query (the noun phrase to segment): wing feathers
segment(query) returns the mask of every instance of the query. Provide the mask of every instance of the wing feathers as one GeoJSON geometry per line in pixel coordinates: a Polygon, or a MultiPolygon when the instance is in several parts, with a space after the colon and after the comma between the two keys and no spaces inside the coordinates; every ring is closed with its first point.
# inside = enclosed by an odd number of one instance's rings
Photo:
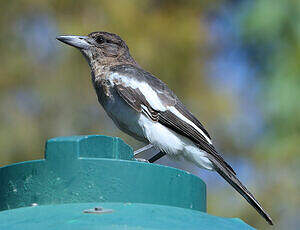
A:
{"type": "MultiPolygon", "coordinates": [[[[116,81],[115,86],[117,91],[122,98],[134,109],[139,112],[143,112],[150,118],[154,121],[158,122],[164,125],[174,131],[188,138],[194,142],[197,146],[209,154],[215,157],[223,166],[225,168],[234,174],[235,172],[230,165],[226,163],[222,156],[218,154],[214,147],[207,139],[208,137],[204,134],[204,135],[191,125],[183,120],[178,116],[169,110],[161,111],[154,110],[146,99],[145,95],[141,92],[139,88],[134,89],[129,86],[125,86],[116,81]]],[[[187,109],[182,106],[180,102],[174,105],[177,109],[178,108],[186,114],[188,114],[187,109]]],[[[208,132],[201,127],[194,125],[200,129],[206,131],[202,133],[207,133],[208,132]]],[[[191,117],[191,112],[189,114],[191,117]]]]}
{"type": "Polygon", "coordinates": [[[144,101],[144,98],[140,96],[140,94],[136,89],[135,92],[132,88],[128,87],[124,87],[124,86],[120,84],[118,85],[116,84],[115,86],[118,93],[130,106],[138,112],[142,112],[142,107],[140,106],[146,102],[147,104],[147,101],[144,101]]]}
{"type": "Polygon", "coordinates": [[[134,89],[130,87],[126,87],[122,85],[116,85],[116,89],[119,95],[134,109],[139,112],[143,112],[154,121],[158,121],[158,112],[151,107],[149,103],[146,99],[145,97],[139,89],[134,89]]]}
{"type": "Polygon", "coordinates": [[[215,150],[214,146],[207,142],[207,140],[194,128],[180,119],[177,118],[174,114],[167,110],[167,111],[159,113],[159,122],[176,132],[190,139],[201,149],[215,157],[223,166],[225,168],[234,174],[235,174],[235,172],[230,165],[226,163],[222,156],[218,154],[219,153],[215,150]]]}
{"type": "MultiPolygon", "coordinates": [[[[172,92],[162,82],[157,80],[155,84],[159,85],[159,90],[156,90],[156,87],[152,87],[153,83],[152,81],[146,86],[152,88],[144,93],[142,87],[126,85],[119,81],[114,84],[117,92],[130,106],[138,112],[141,112],[145,114],[151,119],[156,122],[158,122],[169,128],[177,133],[190,139],[201,149],[208,153],[208,159],[213,163],[215,170],[243,196],[258,212],[262,216],[272,225],[273,223],[271,218],[265,211],[260,204],[241,182],[237,179],[235,171],[227,164],[220,154],[215,149],[210,140],[210,136],[203,126],[184,106],[172,92]],[[154,109],[151,105],[154,97],[155,100],[159,99],[160,108],[164,108],[158,110],[158,108],[154,109]],[[153,93],[155,94],[151,100],[151,97],[153,93]]],[[[155,77],[151,76],[150,80],[155,77]]],[[[140,77],[144,75],[137,75],[140,77]]],[[[147,84],[145,81],[143,84],[147,84]]]]}
{"type": "Polygon", "coordinates": [[[209,134],[204,127],[200,121],[196,118],[194,116],[182,103],[177,103],[175,106],[176,109],[184,116],[192,122],[203,131],[208,138],[211,139],[210,135],[209,134]]]}

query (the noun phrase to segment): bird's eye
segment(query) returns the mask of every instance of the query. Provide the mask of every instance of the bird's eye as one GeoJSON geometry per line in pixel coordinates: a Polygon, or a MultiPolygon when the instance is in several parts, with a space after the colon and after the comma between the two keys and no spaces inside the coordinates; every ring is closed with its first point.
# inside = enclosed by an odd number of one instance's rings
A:
{"type": "Polygon", "coordinates": [[[101,36],[99,36],[95,38],[95,41],[99,44],[101,44],[105,42],[105,39],[101,36]]]}

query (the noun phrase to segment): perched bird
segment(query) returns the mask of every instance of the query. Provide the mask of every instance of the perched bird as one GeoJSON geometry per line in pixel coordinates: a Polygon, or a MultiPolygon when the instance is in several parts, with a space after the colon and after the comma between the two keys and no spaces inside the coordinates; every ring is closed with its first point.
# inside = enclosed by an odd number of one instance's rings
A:
{"type": "Polygon", "coordinates": [[[206,169],[216,171],[246,199],[269,224],[273,225],[273,221],[260,204],[241,182],[238,179],[235,172],[231,167],[216,150],[212,143],[211,138],[209,134],[195,116],[191,113],[168,87],[165,83],[140,67],[130,54],[129,49],[125,42],[116,34],[105,32],[94,32],[86,36],[61,36],[57,37],[58,40],[79,49],[86,59],[91,69],[92,82],[97,94],[99,102],[118,128],[140,141],[147,143],[159,149],[161,152],[148,161],[153,162],[166,154],[171,157],[175,158],[180,156],[200,167],[206,169]]]}

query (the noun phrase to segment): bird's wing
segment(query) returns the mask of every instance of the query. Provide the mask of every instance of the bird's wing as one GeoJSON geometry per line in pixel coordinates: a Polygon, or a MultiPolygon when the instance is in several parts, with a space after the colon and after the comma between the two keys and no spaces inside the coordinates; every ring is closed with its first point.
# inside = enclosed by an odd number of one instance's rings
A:
{"type": "Polygon", "coordinates": [[[241,182],[238,179],[234,171],[217,152],[211,142],[209,135],[202,125],[184,106],[180,101],[166,85],[158,79],[146,72],[135,67],[126,65],[119,67],[118,71],[112,79],[115,88],[118,93],[131,107],[137,111],[145,114],[155,122],[158,122],[193,141],[198,147],[208,153],[208,159],[213,163],[215,170],[243,196],[258,212],[262,216],[272,225],[273,224],[272,220],[260,204],[241,182]],[[120,71],[120,67],[124,72],[120,71]]]}
{"type": "Polygon", "coordinates": [[[182,135],[187,137],[195,143],[198,147],[206,152],[216,159],[224,168],[234,174],[236,174],[232,168],[223,158],[216,150],[212,144],[211,139],[206,135],[204,131],[185,115],[189,113],[187,109],[179,102],[167,110],[159,113],[159,117],[158,121],[162,124],[166,126],[176,132],[182,135]]]}
{"type": "Polygon", "coordinates": [[[134,109],[145,114],[155,122],[158,122],[193,141],[197,146],[212,156],[226,169],[232,173],[235,174],[234,170],[225,161],[220,154],[219,155],[212,144],[210,137],[208,133],[203,126],[184,106],[171,90],[161,81],[145,71],[127,65],[118,66],[118,73],[115,73],[112,77],[112,83],[120,96],[134,109]]]}

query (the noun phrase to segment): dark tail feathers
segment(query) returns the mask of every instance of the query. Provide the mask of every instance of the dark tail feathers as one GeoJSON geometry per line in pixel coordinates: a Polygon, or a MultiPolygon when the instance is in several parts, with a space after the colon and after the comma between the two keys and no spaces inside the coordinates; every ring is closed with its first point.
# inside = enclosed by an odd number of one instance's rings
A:
{"type": "Polygon", "coordinates": [[[230,170],[225,169],[218,161],[214,159],[210,159],[213,163],[215,167],[215,169],[227,182],[233,186],[235,190],[239,192],[248,202],[251,206],[253,206],[260,215],[271,225],[273,225],[273,222],[271,218],[256,199],[254,197],[247,189],[230,170]]]}

